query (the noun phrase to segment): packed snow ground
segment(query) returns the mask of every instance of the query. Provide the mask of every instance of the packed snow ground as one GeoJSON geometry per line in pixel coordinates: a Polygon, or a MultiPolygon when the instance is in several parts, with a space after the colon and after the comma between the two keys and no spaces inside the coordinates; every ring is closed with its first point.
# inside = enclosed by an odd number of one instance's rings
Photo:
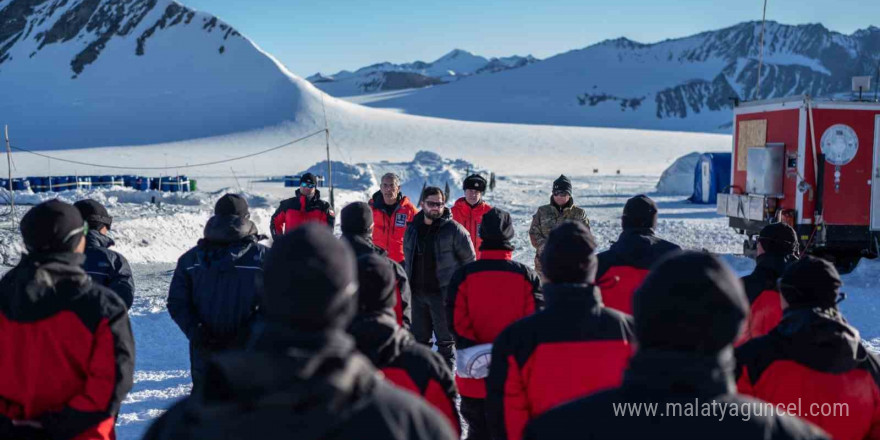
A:
{"type": "MultiPolygon", "coordinates": [[[[187,341],[168,315],[165,305],[168,288],[176,259],[198,240],[215,201],[228,189],[240,191],[235,182],[227,178],[203,178],[198,181],[204,191],[181,195],[140,193],[120,189],[79,194],[69,193],[62,196],[69,201],[86,196],[97,198],[107,204],[114,218],[112,234],[117,242],[117,249],[132,261],[138,290],[130,313],[137,346],[135,386],[123,405],[119,420],[119,438],[123,440],[139,439],[153,420],[178,399],[187,395],[191,389],[187,341]],[[149,203],[153,196],[162,204],[149,203]]],[[[573,178],[575,201],[586,209],[594,232],[602,248],[606,248],[619,235],[619,215],[627,198],[640,193],[650,193],[659,204],[661,212],[658,234],[691,249],[703,249],[722,254],[738,273],[745,274],[753,268],[753,261],[737,255],[741,248],[741,238],[728,227],[726,219],[716,215],[714,206],[696,205],[683,201],[684,197],[653,194],[657,176],[587,176],[573,178]]],[[[500,177],[496,190],[487,194],[487,202],[511,211],[516,231],[514,259],[532,265],[535,253],[529,244],[528,232],[531,216],[538,206],[548,202],[551,183],[556,176],[500,177]]],[[[880,348],[880,327],[875,318],[880,310],[879,261],[864,261],[855,272],[844,277],[849,297],[842,306],[849,319],[863,332],[863,337],[876,348],[880,348]]],[[[279,201],[293,192],[278,182],[271,183],[239,177],[239,181],[252,206],[252,216],[263,234],[268,230],[269,217],[279,201]]],[[[0,232],[0,252],[6,264],[14,262],[20,251],[20,243],[7,224],[0,232]]],[[[337,209],[354,200],[366,200],[371,191],[353,191],[337,190],[337,209]]],[[[27,206],[17,210],[22,214],[27,206]]]]}

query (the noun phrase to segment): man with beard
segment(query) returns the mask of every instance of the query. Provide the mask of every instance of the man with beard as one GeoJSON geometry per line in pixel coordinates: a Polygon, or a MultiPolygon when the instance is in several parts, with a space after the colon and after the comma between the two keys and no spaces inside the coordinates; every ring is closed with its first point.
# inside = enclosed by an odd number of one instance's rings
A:
{"type": "Polygon", "coordinates": [[[452,276],[459,268],[475,260],[475,253],[467,232],[462,226],[451,219],[451,212],[445,205],[444,191],[437,187],[426,187],[422,193],[422,211],[416,215],[407,228],[404,239],[405,267],[412,291],[412,330],[417,342],[429,345],[433,333],[438,350],[447,362],[450,370],[454,370],[454,337],[448,326],[445,303],[447,292],[452,276]]]}
{"type": "Polygon", "coordinates": [[[213,217],[207,222],[202,240],[179,259],[171,282],[167,304],[168,313],[190,341],[190,355],[193,386],[194,390],[203,385],[206,358],[217,352],[244,347],[258,312],[258,306],[263,289],[263,260],[268,248],[258,243],[264,236],[259,235],[256,227],[250,219],[247,201],[239,195],[226,194],[216,203],[213,217]]]}

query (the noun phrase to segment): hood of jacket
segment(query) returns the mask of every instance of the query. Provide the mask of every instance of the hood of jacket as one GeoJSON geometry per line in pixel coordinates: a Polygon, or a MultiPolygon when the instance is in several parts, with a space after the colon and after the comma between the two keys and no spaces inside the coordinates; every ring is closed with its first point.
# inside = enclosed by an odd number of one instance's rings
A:
{"type": "Polygon", "coordinates": [[[735,360],[732,347],[728,347],[715,354],[704,354],[693,352],[672,351],[642,348],[638,350],[631,360],[625,373],[622,388],[636,392],[643,392],[671,397],[713,396],[734,393],[736,389],[734,379],[735,360]]]}
{"type": "Polygon", "coordinates": [[[10,288],[14,290],[14,294],[6,294],[3,303],[18,315],[41,315],[46,312],[45,307],[40,304],[44,300],[50,300],[59,292],[69,287],[78,291],[83,287],[90,284],[90,278],[82,268],[85,258],[85,254],[69,253],[51,253],[49,254],[24,254],[17,266],[8,272],[3,278],[3,284],[11,283],[10,288]]]}
{"type": "Polygon", "coordinates": [[[349,333],[355,337],[357,349],[369,359],[377,368],[381,368],[389,364],[399,357],[404,347],[414,341],[408,332],[399,326],[392,310],[358,315],[349,327],[349,333]]]}
{"type": "Polygon", "coordinates": [[[387,252],[373,243],[372,238],[368,235],[364,236],[358,235],[343,234],[342,237],[353,249],[357,257],[374,253],[379,255],[386,256],[387,252]]]}
{"type": "Polygon", "coordinates": [[[94,230],[89,230],[86,236],[86,246],[90,248],[107,248],[111,247],[115,245],[115,241],[110,237],[99,232],[94,230]]]}
{"type": "Polygon", "coordinates": [[[367,393],[375,386],[377,379],[376,372],[363,356],[357,355],[352,337],[338,331],[319,333],[305,333],[275,325],[268,325],[254,338],[252,350],[245,352],[229,352],[218,355],[209,363],[205,375],[210,387],[203,387],[187,401],[185,410],[192,427],[206,426],[217,422],[218,410],[246,401],[251,409],[255,406],[283,404],[292,408],[290,417],[300,417],[313,411],[340,410],[367,393]]]}
{"type": "Polygon", "coordinates": [[[555,308],[579,310],[590,309],[603,306],[600,289],[592,284],[549,283],[542,287],[546,309],[555,308]]]}
{"type": "Polygon", "coordinates": [[[854,368],[866,358],[858,330],[849,325],[837,309],[820,309],[787,309],[780,324],[773,330],[782,340],[781,347],[800,363],[819,370],[834,373],[842,373],[854,368]]]}
{"type": "Polygon", "coordinates": [[[244,241],[258,241],[266,238],[259,235],[256,226],[249,218],[235,215],[214,215],[208,221],[204,229],[204,237],[198,244],[209,247],[213,245],[221,247],[244,241]]]}

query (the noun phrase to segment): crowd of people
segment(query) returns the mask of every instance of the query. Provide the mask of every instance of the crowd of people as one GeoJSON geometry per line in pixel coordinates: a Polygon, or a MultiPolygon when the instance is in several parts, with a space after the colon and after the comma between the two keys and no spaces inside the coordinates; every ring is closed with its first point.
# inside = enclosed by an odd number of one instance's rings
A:
{"type": "MultiPolygon", "coordinates": [[[[484,201],[488,182],[477,174],[463,180],[463,197],[450,204],[441,188],[425,187],[416,205],[401,193],[399,176],[386,174],[369,202],[352,202],[340,211],[341,238],[333,235],[337,215],[320,196],[315,175],[305,174],[294,198],[283,201],[270,220],[271,248],[251,220],[247,199],[233,193],[220,197],[198,243],[179,258],[166,301],[169,314],[189,341],[193,391],[154,422],[144,439],[247,438],[501,440],[589,438],[880,439],[880,363],[839,311],[842,281],[829,261],[802,255],[794,229],[784,223],[769,224],[759,234],[756,270],[740,280],[722,260],[708,253],[688,251],[656,235],[659,206],[645,194],[630,198],[622,208],[619,239],[601,254],[585,210],[575,205],[571,180],[563,175],[553,182],[550,203],[537,209],[528,232],[536,254],[534,268],[513,260],[515,230],[509,213],[484,201]],[[690,416],[663,411],[697,405],[690,416]],[[768,405],[788,410],[735,413],[768,405]],[[806,410],[832,404],[846,413],[806,410]]],[[[0,279],[0,439],[114,439],[118,409],[133,385],[135,346],[127,311],[136,295],[131,269],[124,257],[110,249],[112,217],[101,203],[87,199],[71,205],[54,199],[31,208],[19,227],[26,250],[20,262],[0,279]]]]}

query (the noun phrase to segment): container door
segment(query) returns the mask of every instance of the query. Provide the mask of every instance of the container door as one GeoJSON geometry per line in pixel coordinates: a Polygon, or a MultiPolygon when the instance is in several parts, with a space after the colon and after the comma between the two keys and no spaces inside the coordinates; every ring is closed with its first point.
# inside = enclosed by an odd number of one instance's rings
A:
{"type": "Polygon", "coordinates": [[[711,161],[703,159],[701,163],[701,170],[702,200],[703,203],[709,203],[711,194],[710,195],[711,187],[711,161]]]}
{"type": "Polygon", "coordinates": [[[875,117],[875,132],[873,150],[873,161],[871,190],[872,194],[871,203],[871,230],[876,231],[880,230],[880,114],[875,117]]]}

